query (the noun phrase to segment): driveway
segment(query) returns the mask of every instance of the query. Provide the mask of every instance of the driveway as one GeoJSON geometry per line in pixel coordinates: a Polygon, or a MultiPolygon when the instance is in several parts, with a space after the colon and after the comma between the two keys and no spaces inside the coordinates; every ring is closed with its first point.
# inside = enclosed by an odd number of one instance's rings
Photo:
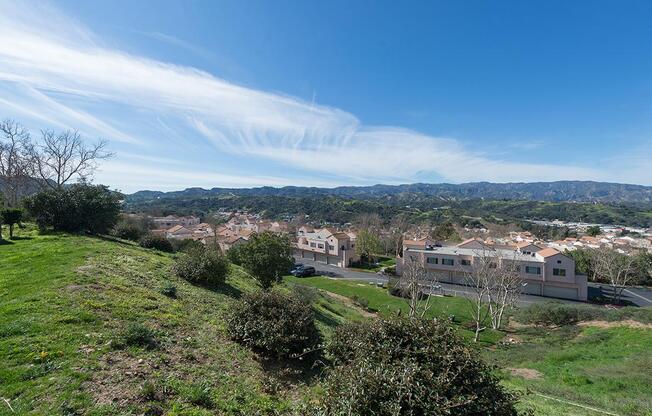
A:
{"type": "MultiPolygon", "coordinates": [[[[295,256],[296,262],[315,267],[317,273],[327,277],[345,280],[351,280],[364,281],[372,283],[388,283],[388,277],[374,273],[340,268],[335,266],[313,261],[295,256]]],[[[648,288],[630,287],[623,292],[623,300],[629,301],[638,306],[652,306],[652,289],[648,288]]],[[[437,291],[437,294],[442,294],[467,297],[473,296],[474,292],[471,288],[461,285],[446,283],[439,283],[441,290],[437,291]]],[[[556,299],[534,295],[522,294],[519,303],[522,305],[545,302],[553,300],[569,304],[582,303],[577,301],[561,299],[556,299]]],[[[589,298],[605,295],[609,296],[612,292],[610,286],[603,284],[589,283],[589,298]]]]}

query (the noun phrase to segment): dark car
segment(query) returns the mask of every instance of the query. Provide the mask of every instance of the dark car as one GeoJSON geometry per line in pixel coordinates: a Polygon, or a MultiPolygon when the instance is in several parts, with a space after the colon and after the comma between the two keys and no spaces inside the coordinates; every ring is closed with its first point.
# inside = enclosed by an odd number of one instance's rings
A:
{"type": "Polygon", "coordinates": [[[304,277],[313,276],[315,273],[315,268],[310,266],[301,266],[292,270],[291,274],[296,277],[304,277]]]}

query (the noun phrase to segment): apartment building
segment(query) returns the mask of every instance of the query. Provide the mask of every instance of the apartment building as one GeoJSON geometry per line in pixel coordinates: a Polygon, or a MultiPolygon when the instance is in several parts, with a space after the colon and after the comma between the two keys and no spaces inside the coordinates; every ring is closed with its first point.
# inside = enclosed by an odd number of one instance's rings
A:
{"type": "Polygon", "coordinates": [[[360,260],[355,253],[355,233],[339,231],[329,228],[315,229],[309,226],[302,226],[297,231],[297,240],[294,246],[295,254],[299,257],[340,267],[347,267],[360,260]]]}
{"type": "Polygon", "coordinates": [[[155,229],[169,229],[175,226],[179,225],[184,227],[188,227],[200,224],[200,218],[193,216],[189,216],[181,217],[174,215],[169,215],[164,217],[153,217],[152,220],[155,229]]]}
{"type": "MultiPolygon", "coordinates": [[[[523,289],[524,293],[549,297],[585,301],[587,300],[587,276],[575,274],[575,263],[573,259],[552,248],[542,248],[530,243],[524,244],[519,247],[501,248],[493,247],[484,243],[480,240],[468,240],[455,246],[443,246],[425,245],[425,247],[415,247],[411,240],[404,247],[403,258],[411,254],[422,261],[427,272],[430,276],[441,282],[460,284],[465,284],[469,273],[473,271],[473,263],[477,258],[487,255],[495,256],[498,261],[516,262],[522,279],[526,284],[523,289]]],[[[402,259],[397,260],[397,273],[401,274],[402,264],[402,259]]]]}

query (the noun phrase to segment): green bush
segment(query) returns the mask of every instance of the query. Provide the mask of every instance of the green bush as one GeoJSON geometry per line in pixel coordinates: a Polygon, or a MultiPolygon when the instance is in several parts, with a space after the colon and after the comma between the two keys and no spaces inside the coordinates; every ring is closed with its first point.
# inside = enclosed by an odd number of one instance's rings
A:
{"type": "Polygon", "coordinates": [[[154,249],[165,252],[173,252],[173,247],[169,240],[163,236],[152,234],[148,234],[140,239],[139,243],[141,247],[147,248],[154,249]]]}
{"type": "Polygon", "coordinates": [[[142,226],[134,222],[130,221],[120,221],[113,229],[111,233],[114,236],[123,239],[134,241],[139,241],[147,232],[142,226]]]}
{"type": "Polygon", "coordinates": [[[158,343],[155,331],[140,323],[130,323],[122,334],[118,343],[119,347],[132,346],[145,347],[143,348],[152,349],[158,347],[158,343]]]}
{"type": "Polygon", "coordinates": [[[176,286],[170,283],[167,283],[161,290],[161,294],[171,298],[176,298],[177,296],[177,290],[176,286]]]}
{"type": "Polygon", "coordinates": [[[174,268],[176,275],[183,279],[195,284],[210,285],[218,285],[224,283],[229,270],[229,263],[225,256],[216,250],[208,249],[203,246],[189,248],[186,253],[177,258],[174,268]]]}
{"type": "Polygon", "coordinates": [[[194,240],[190,239],[186,239],[182,240],[172,240],[171,242],[174,252],[186,252],[194,248],[201,247],[205,247],[204,244],[199,241],[194,240]]]}
{"type": "Polygon", "coordinates": [[[345,324],[337,328],[328,346],[327,351],[335,366],[324,381],[324,393],[321,404],[311,413],[324,416],[355,415],[499,415],[503,416],[516,415],[514,396],[503,388],[488,366],[481,361],[476,352],[468,347],[453,331],[450,326],[430,320],[392,318],[345,324]]]}
{"type": "Polygon", "coordinates": [[[295,296],[274,291],[260,291],[247,294],[231,306],[227,318],[228,332],[234,340],[253,348],[277,357],[292,357],[313,349],[320,343],[320,335],[315,325],[314,316],[311,306],[295,296]]]}
{"type": "Polygon", "coordinates": [[[231,263],[238,265],[242,265],[243,261],[244,244],[239,244],[241,245],[236,245],[230,248],[226,253],[227,257],[231,263]]]}
{"type": "Polygon", "coordinates": [[[59,190],[50,190],[40,192],[25,199],[24,204],[28,213],[42,231],[49,227],[57,231],[78,232],[87,232],[93,234],[101,234],[108,233],[118,222],[121,206],[121,195],[116,192],[110,191],[107,186],[99,185],[76,184],[59,190]]]}

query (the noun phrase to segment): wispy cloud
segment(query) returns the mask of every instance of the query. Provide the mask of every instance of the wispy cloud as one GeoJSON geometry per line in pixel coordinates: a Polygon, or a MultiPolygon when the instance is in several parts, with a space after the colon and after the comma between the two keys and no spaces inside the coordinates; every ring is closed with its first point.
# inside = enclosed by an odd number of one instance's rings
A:
{"type": "MultiPolygon", "coordinates": [[[[197,173],[182,171],[173,182],[180,187],[213,181],[214,186],[268,184],[280,185],[297,183],[297,178],[314,178],[300,181],[318,183],[322,177],[329,177],[328,183],[408,182],[417,176],[431,175],[453,182],[484,180],[501,182],[570,179],[615,179],[611,173],[589,167],[566,166],[535,162],[513,162],[470,150],[454,139],[432,137],[407,129],[389,126],[365,126],[351,113],[293,97],[242,87],[191,67],[180,66],[126,53],[106,47],[84,26],[61,14],[49,12],[47,25],[42,28],[32,22],[44,20],[42,16],[31,13],[20,3],[8,7],[0,1],[4,13],[0,17],[0,83],[8,95],[0,100],[0,109],[9,107],[30,117],[41,115],[44,122],[81,126],[96,134],[136,147],[157,150],[155,157],[174,158],[178,149],[162,145],[161,137],[181,148],[199,140],[215,153],[240,162],[222,174],[202,174],[197,166],[197,173]],[[253,160],[258,171],[264,170],[266,161],[276,170],[263,175],[250,174],[253,160]],[[278,171],[278,166],[287,166],[304,174],[289,177],[278,171]],[[143,135],[144,125],[156,130],[143,135]]],[[[113,161],[102,176],[116,186],[129,182],[129,189],[153,187],[153,177],[162,173],[154,160],[137,166],[124,160],[113,161]]],[[[185,48],[193,46],[159,33],[157,37],[185,48]]],[[[638,181],[652,182],[649,176],[638,181]]]]}

